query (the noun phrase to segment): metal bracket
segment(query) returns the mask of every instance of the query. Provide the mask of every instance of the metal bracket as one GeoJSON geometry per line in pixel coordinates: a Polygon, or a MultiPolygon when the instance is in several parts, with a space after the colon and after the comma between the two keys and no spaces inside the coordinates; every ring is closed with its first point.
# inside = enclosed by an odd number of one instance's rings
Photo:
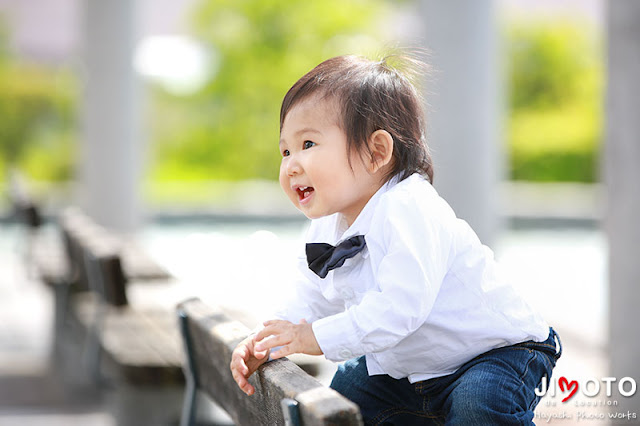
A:
{"type": "Polygon", "coordinates": [[[193,355],[192,343],[188,327],[188,318],[186,312],[182,309],[178,309],[178,315],[179,325],[184,345],[186,362],[183,370],[185,375],[186,383],[185,395],[183,405],[180,423],[181,426],[188,426],[195,425],[196,421],[196,399],[197,389],[199,385],[197,381],[196,364],[193,355]]]}
{"type": "Polygon", "coordinates": [[[299,409],[299,404],[296,400],[289,398],[285,398],[281,400],[281,406],[283,413],[285,422],[285,426],[301,426],[301,421],[299,409]]]}

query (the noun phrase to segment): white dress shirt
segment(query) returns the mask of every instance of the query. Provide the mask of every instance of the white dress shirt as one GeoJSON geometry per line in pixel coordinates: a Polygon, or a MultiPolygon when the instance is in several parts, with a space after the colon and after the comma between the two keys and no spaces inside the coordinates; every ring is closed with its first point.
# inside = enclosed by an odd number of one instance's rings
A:
{"type": "Polygon", "coordinates": [[[545,341],[550,331],[545,321],[522,300],[500,274],[491,250],[482,244],[466,222],[457,218],[451,208],[422,176],[415,174],[398,183],[395,178],[383,186],[370,200],[349,229],[340,213],[311,221],[307,237],[308,242],[324,242],[334,245],[355,235],[365,235],[366,248],[322,279],[309,269],[304,254],[298,260],[301,277],[291,298],[276,316],[297,323],[303,318],[311,323],[316,338],[327,359],[339,362],[365,354],[369,375],[386,374],[397,379],[407,377],[411,383],[453,373],[464,363],[489,350],[529,340],[545,341]]]}

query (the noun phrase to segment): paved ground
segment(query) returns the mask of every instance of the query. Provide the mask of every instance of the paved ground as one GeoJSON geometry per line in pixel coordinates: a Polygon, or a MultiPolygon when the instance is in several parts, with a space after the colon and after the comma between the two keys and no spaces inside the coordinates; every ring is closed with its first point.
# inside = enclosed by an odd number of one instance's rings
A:
{"type": "Polygon", "coordinates": [[[113,426],[115,423],[107,411],[101,397],[91,392],[73,396],[73,400],[63,393],[54,372],[49,370],[49,350],[51,342],[51,328],[53,313],[53,301],[49,289],[36,280],[30,278],[19,255],[25,248],[18,243],[18,230],[4,226],[0,231],[0,426],[25,425],[113,426]]]}

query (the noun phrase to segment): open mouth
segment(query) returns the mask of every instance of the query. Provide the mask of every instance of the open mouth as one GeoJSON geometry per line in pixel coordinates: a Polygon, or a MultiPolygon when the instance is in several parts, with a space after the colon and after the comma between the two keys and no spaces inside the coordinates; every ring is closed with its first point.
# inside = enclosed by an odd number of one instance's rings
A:
{"type": "Polygon", "coordinates": [[[309,200],[309,199],[311,195],[314,191],[314,187],[308,187],[304,186],[306,187],[300,187],[296,188],[296,191],[298,195],[299,199],[300,202],[303,203],[309,200]]]}

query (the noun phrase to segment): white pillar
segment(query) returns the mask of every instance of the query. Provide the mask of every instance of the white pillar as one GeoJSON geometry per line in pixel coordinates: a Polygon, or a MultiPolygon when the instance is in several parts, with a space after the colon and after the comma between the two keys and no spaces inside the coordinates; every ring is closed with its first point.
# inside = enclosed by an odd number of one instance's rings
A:
{"type": "Polygon", "coordinates": [[[428,142],[431,148],[435,169],[435,188],[451,204],[458,216],[469,222],[484,243],[491,243],[497,230],[498,181],[502,176],[502,162],[499,155],[502,142],[499,135],[501,97],[498,83],[500,79],[497,52],[497,21],[493,0],[421,0],[421,11],[424,24],[425,46],[430,52],[428,60],[434,69],[426,88],[428,142]]]}
{"type": "Polygon", "coordinates": [[[140,136],[140,121],[139,84],[133,69],[132,57],[136,39],[135,28],[136,0],[84,0],[83,32],[84,104],[81,112],[82,124],[81,156],[79,160],[79,205],[99,223],[116,230],[127,232],[135,230],[140,221],[139,195],[142,143],[140,136]]]}
{"type": "MultiPolygon", "coordinates": [[[[640,322],[640,264],[638,254],[640,247],[640,44],[640,2],[628,0],[607,1],[608,39],[607,46],[608,60],[605,161],[605,180],[607,188],[607,205],[606,228],[609,244],[609,293],[610,297],[609,348],[611,375],[619,379],[628,376],[640,383],[640,332],[637,327],[640,322]]],[[[617,397],[620,404],[616,411],[630,410],[640,416],[640,394],[631,398],[617,397]]]]}

